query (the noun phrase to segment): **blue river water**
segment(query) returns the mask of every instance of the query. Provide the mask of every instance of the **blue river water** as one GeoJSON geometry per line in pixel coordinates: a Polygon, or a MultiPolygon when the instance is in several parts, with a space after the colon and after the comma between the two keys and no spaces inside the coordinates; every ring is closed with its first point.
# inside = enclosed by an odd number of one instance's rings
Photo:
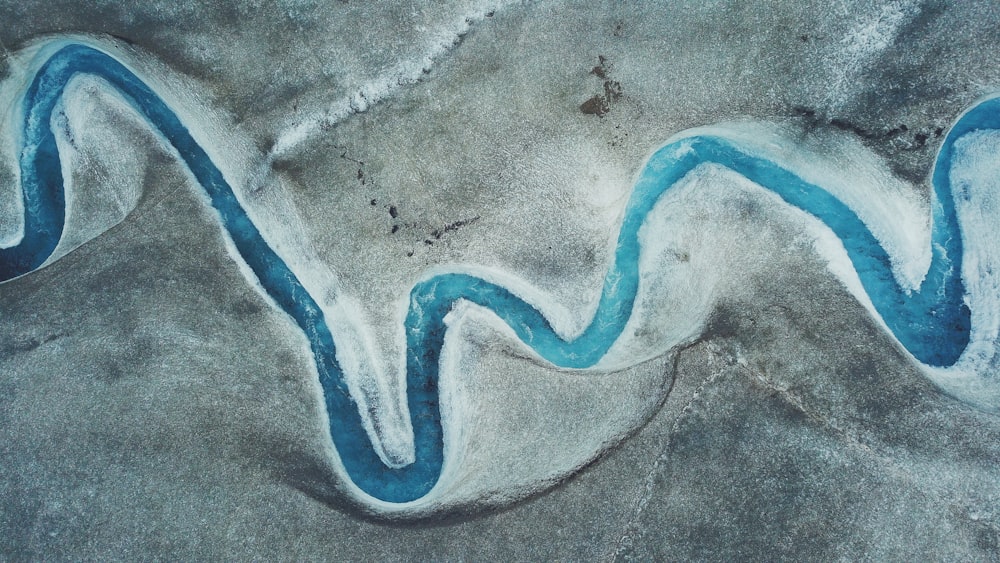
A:
{"type": "Polygon", "coordinates": [[[19,161],[25,216],[24,237],[18,245],[0,250],[0,282],[25,274],[41,266],[53,252],[62,235],[65,218],[65,194],[59,153],[50,120],[70,78],[82,73],[100,77],[117,89],[171,144],[207,194],[225,232],[270,297],[306,334],[318,369],[334,444],[349,476],[360,489],[375,498],[399,504],[426,496],[439,478],[443,463],[443,440],[438,393],[439,362],[446,329],[444,318],[459,299],[473,302],[496,313],[524,343],[554,365],[567,368],[593,367],[618,339],[630,317],[639,286],[639,229],[659,198],[696,167],[709,162],[725,166],[780,196],[784,201],[817,217],[840,238],[873,305],[897,340],[918,360],[931,366],[952,366],[969,343],[971,314],[964,302],[965,289],[961,274],[963,243],[952,195],[950,169],[956,139],[979,129],[1000,129],[1000,99],[986,100],[965,113],[943,140],[932,178],[934,194],[931,265],[919,291],[908,292],[899,286],[892,272],[889,256],[856,213],[832,195],[772,161],[749,154],[733,142],[718,136],[689,137],[662,147],[647,161],[627,205],[614,256],[605,278],[597,312],[582,334],[568,341],[561,339],[537,309],[504,287],[467,274],[442,274],[417,283],[411,290],[408,313],[405,320],[407,400],[414,433],[416,462],[402,468],[385,467],[370,443],[336,357],[336,344],[319,306],[282,259],[268,246],[220,171],[170,107],[137,76],[111,56],[87,45],[71,44],[61,48],[43,63],[23,95],[24,116],[19,161]]]}

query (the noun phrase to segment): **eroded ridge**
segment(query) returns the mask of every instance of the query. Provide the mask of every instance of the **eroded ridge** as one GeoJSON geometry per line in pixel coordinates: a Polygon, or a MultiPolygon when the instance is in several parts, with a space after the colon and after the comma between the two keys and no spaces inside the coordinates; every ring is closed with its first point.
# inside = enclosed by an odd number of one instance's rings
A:
{"type": "Polygon", "coordinates": [[[58,245],[65,221],[65,197],[59,150],[51,124],[52,114],[70,78],[81,73],[97,76],[109,83],[171,144],[209,198],[226,235],[268,295],[302,330],[310,344],[323,390],[333,442],[349,477],[363,492],[384,502],[403,503],[422,498],[437,484],[443,466],[443,441],[438,386],[440,356],[447,327],[444,319],[458,300],[468,301],[494,312],[526,346],[554,365],[563,368],[590,368],[600,361],[622,333],[631,316],[639,287],[640,228],[656,203],[694,169],[710,162],[738,173],[823,222],[841,241],[874,311],[905,350],[928,367],[954,366],[969,345],[972,320],[962,276],[963,240],[952,192],[951,169],[955,143],[960,137],[978,130],[1000,129],[1000,100],[986,100],[965,113],[946,136],[936,160],[933,176],[933,214],[930,267],[916,291],[902,287],[894,275],[889,253],[854,211],[830,193],[773,160],[759,156],[722,135],[689,136],[661,147],[646,163],[626,207],[612,262],[605,277],[596,313],[588,326],[572,339],[563,339],[539,310],[507,288],[468,273],[448,273],[427,278],[412,287],[405,322],[407,403],[413,430],[415,462],[400,468],[384,465],[369,439],[336,357],[336,344],[320,307],[282,258],[266,243],[221,172],[170,107],[148,85],[112,56],[87,45],[71,44],[58,50],[40,66],[24,93],[19,167],[25,214],[23,237],[17,245],[0,250],[0,280],[8,280],[40,268],[58,245]]]}

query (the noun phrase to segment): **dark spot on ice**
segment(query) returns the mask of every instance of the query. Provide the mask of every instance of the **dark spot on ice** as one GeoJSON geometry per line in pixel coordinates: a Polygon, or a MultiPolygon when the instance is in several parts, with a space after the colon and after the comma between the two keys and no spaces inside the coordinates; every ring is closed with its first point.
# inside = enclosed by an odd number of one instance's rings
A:
{"type": "Polygon", "coordinates": [[[794,106],[792,109],[794,115],[802,117],[808,117],[810,118],[816,116],[816,111],[812,109],[802,106],[794,106]]]}
{"type": "Polygon", "coordinates": [[[617,101],[623,96],[623,90],[621,85],[619,82],[609,80],[604,82],[605,98],[609,101],[617,101]]]}
{"type": "Polygon", "coordinates": [[[392,218],[397,218],[398,216],[398,211],[396,207],[394,206],[390,206],[389,209],[389,213],[392,218]]]}
{"type": "Polygon", "coordinates": [[[610,111],[612,103],[617,101],[623,96],[623,89],[620,82],[610,79],[610,65],[607,58],[602,55],[598,56],[598,65],[593,67],[590,71],[591,74],[603,80],[603,94],[598,94],[588,99],[579,106],[580,111],[585,114],[597,115],[598,117],[602,117],[610,111]]]}
{"type": "Polygon", "coordinates": [[[582,113],[596,115],[599,117],[603,117],[610,109],[601,95],[596,95],[581,104],[579,108],[582,113]]]}
{"type": "MultiPolygon", "coordinates": [[[[792,106],[792,112],[795,116],[805,118],[809,126],[815,127],[820,126],[829,126],[844,131],[852,133],[865,140],[876,141],[898,138],[910,131],[910,127],[905,124],[901,124],[893,128],[880,131],[876,130],[870,130],[845,119],[837,117],[826,119],[814,109],[804,106],[792,106]]],[[[915,133],[914,142],[908,149],[912,150],[922,148],[930,136],[924,133],[915,133]]],[[[934,132],[935,136],[940,136],[943,129],[939,127],[934,132]]]]}
{"type": "Polygon", "coordinates": [[[865,139],[874,139],[877,135],[861,127],[841,118],[834,118],[828,121],[830,126],[845,131],[853,133],[865,139]]]}
{"type": "Polygon", "coordinates": [[[456,230],[460,228],[471,224],[479,220],[481,216],[477,216],[470,219],[456,221],[440,229],[436,229],[431,233],[434,239],[439,239],[445,234],[456,230]]]}
{"type": "Polygon", "coordinates": [[[18,340],[4,347],[4,349],[0,349],[0,359],[6,359],[22,353],[27,353],[66,335],[61,333],[53,333],[40,338],[34,337],[18,340]]]}
{"type": "Polygon", "coordinates": [[[392,234],[395,234],[399,229],[399,225],[393,225],[391,231],[392,234]]]}

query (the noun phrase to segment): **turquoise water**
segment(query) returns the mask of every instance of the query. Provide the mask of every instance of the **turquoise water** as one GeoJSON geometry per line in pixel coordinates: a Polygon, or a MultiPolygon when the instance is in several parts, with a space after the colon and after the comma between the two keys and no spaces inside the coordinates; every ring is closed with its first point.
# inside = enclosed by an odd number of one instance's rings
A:
{"type": "Polygon", "coordinates": [[[932,182],[937,201],[934,207],[931,267],[919,291],[908,293],[896,283],[887,253],[857,215],[835,197],[774,162],[748,154],[736,144],[719,136],[690,137],[664,146],[648,160],[628,202],[613,259],[604,281],[597,311],[584,332],[569,342],[559,338],[541,312],[505,288],[468,274],[442,274],[418,283],[412,289],[405,323],[407,400],[415,436],[416,462],[399,470],[384,465],[371,445],[336,358],[336,345],[317,303],[286,264],[265,242],[222,174],[172,110],[145,83],[112,57],[86,45],[69,45],[56,52],[41,66],[25,93],[22,144],[19,160],[25,215],[24,237],[17,246],[0,250],[0,280],[10,279],[38,268],[51,255],[61,237],[65,218],[65,196],[58,149],[50,125],[51,116],[70,78],[81,73],[99,76],[115,87],[176,150],[209,197],[221,223],[238,252],[276,304],[294,319],[309,341],[323,389],[333,440],[351,480],[369,495],[388,502],[405,502],[423,497],[438,481],[443,463],[443,443],[438,393],[439,362],[446,329],[444,318],[460,298],[494,311],[531,349],[556,366],[582,369],[595,365],[616,341],[630,318],[639,283],[639,229],[656,202],[692,170],[705,162],[725,166],[780,196],[784,201],[817,217],[840,238],[874,306],[897,340],[918,359],[931,366],[952,366],[969,343],[970,311],[964,303],[965,287],[961,278],[962,240],[951,192],[950,165],[956,139],[977,129],[1000,129],[1000,100],[987,100],[966,113],[947,135],[938,156],[932,182]]]}

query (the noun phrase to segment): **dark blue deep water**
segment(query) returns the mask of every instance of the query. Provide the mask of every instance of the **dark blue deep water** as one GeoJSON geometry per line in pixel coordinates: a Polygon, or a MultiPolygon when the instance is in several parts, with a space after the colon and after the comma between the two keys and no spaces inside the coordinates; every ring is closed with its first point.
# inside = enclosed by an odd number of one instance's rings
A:
{"type": "Polygon", "coordinates": [[[628,203],[613,260],[605,279],[597,311],[586,331],[571,341],[561,340],[538,310],[505,288],[468,274],[443,274],[414,285],[405,324],[408,405],[415,434],[416,462],[399,470],[385,466],[372,448],[335,356],[336,345],[319,307],[281,258],[265,242],[219,170],[174,113],[144,82],[111,56],[85,45],[68,45],[45,61],[25,92],[22,143],[19,159],[25,214],[25,236],[17,246],[0,250],[0,282],[33,271],[49,257],[61,237],[65,218],[65,199],[60,157],[49,121],[68,81],[79,72],[99,76],[115,87],[173,146],[208,195],[222,225],[241,256],[276,303],[293,318],[309,340],[323,388],[333,440],[351,480],[366,493],[388,502],[405,502],[423,497],[438,480],[444,459],[438,388],[439,357],[445,334],[444,318],[457,300],[465,299],[496,312],[532,350],[559,367],[587,368],[599,361],[620,335],[631,314],[639,283],[639,229],[658,199],[694,168],[706,162],[727,167],[780,196],[784,201],[819,218],[840,238],[873,304],[899,342],[919,360],[931,366],[952,366],[969,342],[970,312],[964,302],[965,287],[961,278],[962,240],[951,192],[950,168],[955,140],[977,129],[1000,129],[1000,99],[987,100],[966,113],[946,136],[937,159],[932,181],[935,195],[931,266],[920,290],[908,294],[894,280],[888,255],[857,215],[832,195],[773,162],[750,155],[725,138],[709,136],[686,138],[661,148],[648,160],[628,203]]]}

